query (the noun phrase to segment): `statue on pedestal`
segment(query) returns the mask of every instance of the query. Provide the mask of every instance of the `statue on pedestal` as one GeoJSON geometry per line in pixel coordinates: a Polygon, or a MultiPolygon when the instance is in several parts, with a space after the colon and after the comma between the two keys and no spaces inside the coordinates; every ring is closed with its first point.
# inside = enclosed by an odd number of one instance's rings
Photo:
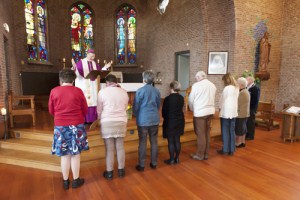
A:
{"type": "Polygon", "coordinates": [[[269,56],[270,58],[270,53],[271,45],[268,40],[269,34],[268,32],[265,32],[263,37],[261,38],[260,42],[259,46],[260,45],[259,63],[259,72],[256,73],[256,76],[260,78],[262,80],[267,80],[270,78],[270,74],[267,70],[267,67],[270,61],[269,56]]]}
{"type": "Polygon", "coordinates": [[[263,37],[260,41],[260,52],[259,67],[259,71],[267,71],[267,66],[270,61],[269,56],[270,58],[270,52],[271,46],[268,40],[269,34],[268,32],[265,32],[263,37]]]}

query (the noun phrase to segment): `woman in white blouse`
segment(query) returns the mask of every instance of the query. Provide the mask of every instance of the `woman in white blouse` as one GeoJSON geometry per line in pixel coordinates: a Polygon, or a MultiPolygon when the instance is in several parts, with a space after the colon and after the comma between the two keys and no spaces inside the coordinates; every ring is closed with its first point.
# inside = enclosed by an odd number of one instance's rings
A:
{"type": "Polygon", "coordinates": [[[225,87],[223,90],[220,101],[220,113],[219,113],[221,124],[221,131],[222,135],[223,147],[222,149],[217,151],[218,153],[223,154],[233,155],[235,150],[235,119],[238,115],[238,104],[239,88],[233,76],[228,73],[222,77],[225,87]]]}

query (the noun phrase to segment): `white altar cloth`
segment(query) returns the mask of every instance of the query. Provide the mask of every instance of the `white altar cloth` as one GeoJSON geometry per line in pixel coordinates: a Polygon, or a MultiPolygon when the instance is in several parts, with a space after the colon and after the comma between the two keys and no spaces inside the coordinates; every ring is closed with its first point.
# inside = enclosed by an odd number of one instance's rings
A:
{"type": "MultiPolygon", "coordinates": [[[[145,83],[118,83],[121,87],[122,88],[126,90],[128,92],[136,92],[137,90],[145,85],[145,83]]],[[[101,83],[101,89],[106,87],[106,84],[105,83],[101,83]]]]}

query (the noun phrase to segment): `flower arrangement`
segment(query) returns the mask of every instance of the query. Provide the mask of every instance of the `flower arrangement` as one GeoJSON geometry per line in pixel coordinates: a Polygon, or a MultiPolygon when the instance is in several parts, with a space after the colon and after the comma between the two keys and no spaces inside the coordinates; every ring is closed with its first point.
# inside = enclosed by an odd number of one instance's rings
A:
{"type": "Polygon", "coordinates": [[[250,76],[255,77],[255,81],[256,84],[260,84],[261,80],[257,77],[256,78],[253,72],[251,71],[246,70],[242,73],[242,77],[246,78],[246,77],[250,76]]]}
{"type": "Polygon", "coordinates": [[[127,115],[128,119],[132,119],[133,110],[132,109],[132,105],[130,104],[128,104],[126,111],[127,111],[127,115]]]}

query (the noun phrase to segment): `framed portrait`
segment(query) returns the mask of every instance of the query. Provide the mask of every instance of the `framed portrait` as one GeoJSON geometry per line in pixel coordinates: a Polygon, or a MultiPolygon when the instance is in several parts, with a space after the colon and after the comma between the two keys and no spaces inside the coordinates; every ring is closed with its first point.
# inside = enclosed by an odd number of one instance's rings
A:
{"type": "Polygon", "coordinates": [[[228,52],[224,51],[225,52],[209,52],[208,70],[208,73],[206,74],[215,75],[222,74],[226,74],[228,70],[228,52]]]}

